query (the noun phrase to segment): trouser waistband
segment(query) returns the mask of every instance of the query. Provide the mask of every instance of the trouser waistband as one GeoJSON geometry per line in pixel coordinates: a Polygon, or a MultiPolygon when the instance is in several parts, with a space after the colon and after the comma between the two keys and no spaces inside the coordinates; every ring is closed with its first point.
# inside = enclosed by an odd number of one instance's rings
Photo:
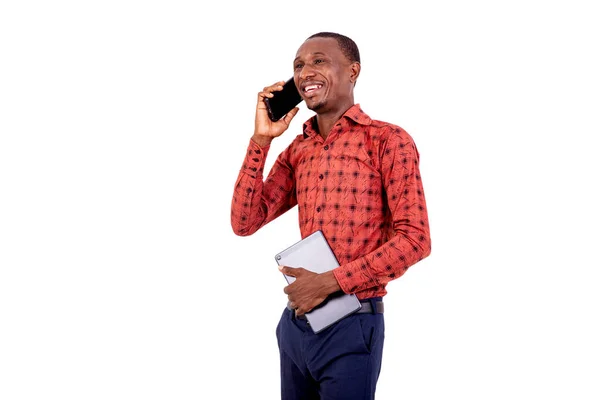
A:
{"type": "MultiPolygon", "coordinates": [[[[360,300],[361,308],[354,313],[366,313],[379,314],[384,312],[384,304],[381,298],[372,298],[360,300]]],[[[295,318],[304,320],[306,319],[305,315],[300,315],[295,318]]],[[[293,312],[288,302],[287,308],[293,312]]]]}

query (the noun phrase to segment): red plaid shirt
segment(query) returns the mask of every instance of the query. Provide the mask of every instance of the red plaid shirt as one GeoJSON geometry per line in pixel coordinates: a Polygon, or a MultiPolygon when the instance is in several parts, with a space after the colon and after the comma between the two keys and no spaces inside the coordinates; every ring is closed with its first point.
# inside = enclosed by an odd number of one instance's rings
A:
{"type": "Polygon", "coordinates": [[[411,136],[401,128],[392,124],[370,119],[357,104],[348,110],[333,128],[325,141],[315,130],[316,116],[304,123],[303,131],[277,158],[267,178],[263,182],[263,170],[269,147],[261,148],[251,139],[247,154],[235,185],[231,211],[231,222],[234,232],[239,235],[249,235],[298,204],[300,231],[303,238],[321,229],[341,265],[333,272],[344,293],[355,293],[361,299],[385,295],[388,282],[401,276],[409,267],[430,254],[430,237],[426,205],[419,168],[419,154],[411,136]]]}

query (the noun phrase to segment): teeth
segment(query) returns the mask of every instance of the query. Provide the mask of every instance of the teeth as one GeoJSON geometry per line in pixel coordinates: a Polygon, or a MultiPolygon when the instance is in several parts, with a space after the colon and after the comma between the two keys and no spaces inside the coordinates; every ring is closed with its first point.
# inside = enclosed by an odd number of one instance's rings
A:
{"type": "Polygon", "coordinates": [[[305,92],[310,92],[310,91],[319,89],[322,86],[320,85],[310,85],[304,88],[305,92]]]}

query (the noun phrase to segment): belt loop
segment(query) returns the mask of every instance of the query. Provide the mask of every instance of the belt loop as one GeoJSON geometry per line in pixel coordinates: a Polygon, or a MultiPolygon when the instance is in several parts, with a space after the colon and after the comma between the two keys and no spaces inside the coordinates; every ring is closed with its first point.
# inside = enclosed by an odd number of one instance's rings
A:
{"type": "Polygon", "coordinates": [[[369,301],[371,305],[372,310],[371,311],[371,312],[373,315],[377,313],[377,304],[376,299],[373,298],[369,298],[369,301]]]}

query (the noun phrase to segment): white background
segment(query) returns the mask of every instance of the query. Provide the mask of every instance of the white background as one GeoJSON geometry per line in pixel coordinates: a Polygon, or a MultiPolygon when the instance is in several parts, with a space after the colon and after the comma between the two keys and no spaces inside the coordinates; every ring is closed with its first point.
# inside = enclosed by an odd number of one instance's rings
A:
{"type": "MultiPolygon", "coordinates": [[[[279,370],[275,328],[286,299],[273,255],[300,238],[295,209],[248,238],[233,235],[228,212],[234,183],[252,132],[256,93],[266,85],[291,77],[294,54],[306,37],[318,31],[336,31],[356,40],[364,63],[354,98],[371,117],[400,125],[412,135],[419,149],[433,243],[432,255],[389,284],[386,299],[386,341],[377,399],[600,399],[599,293],[597,140],[600,105],[599,16],[588,1],[324,2],[119,1],[3,1],[0,6],[0,389],[1,399],[279,399],[279,370]]],[[[292,140],[311,113],[303,107],[289,129],[273,146],[266,165],[292,140]]]]}

